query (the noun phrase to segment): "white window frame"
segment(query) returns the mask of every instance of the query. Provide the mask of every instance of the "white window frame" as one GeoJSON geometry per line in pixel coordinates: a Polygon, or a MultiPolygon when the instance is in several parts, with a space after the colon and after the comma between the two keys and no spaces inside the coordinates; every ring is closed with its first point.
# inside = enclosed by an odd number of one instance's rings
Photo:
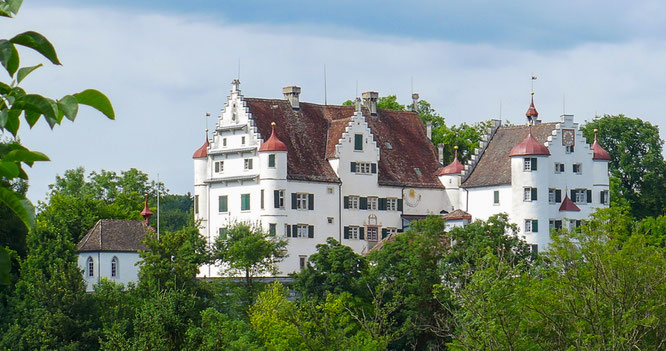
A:
{"type": "Polygon", "coordinates": [[[360,198],[361,197],[352,195],[348,197],[349,201],[349,209],[359,209],[360,202],[360,198]]]}
{"type": "Polygon", "coordinates": [[[584,189],[574,189],[575,193],[575,199],[571,199],[577,204],[586,204],[587,202],[586,190],[584,189]]]}
{"type": "Polygon", "coordinates": [[[295,235],[291,234],[294,236],[298,238],[307,238],[308,236],[308,225],[306,224],[297,224],[297,229],[295,235]]]}
{"type": "Polygon", "coordinates": [[[279,209],[284,209],[285,190],[283,189],[279,190],[278,191],[278,201],[279,209]]]}
{"type": "Polygon", "coordinates": [[[524,166],[523,171],[527,172],[531,172],[531,158],[529,157],[525,157],[524,160],[524,166]]]}
{"type": "Polygon", "coordinates": [[[308,193],[296,193],[296,209],[301,210],[308,210],[308,193]]]}
{"type": "Polygon", "coordinates": [[[245,158],[244,161],[244,170],[249,170],[253,169],[253,159],[251,158],[245,158]]]}
{"type": "Polygon", "coordinates": [[[527,233],[531,233],[532,231],[532,219],[525,219],[524,224],[524,232],[527,233]]]}
{"type": "Polygon", "coordinates": [[[386,198],[386,210],[389,211],[397,211],[397,207],[398,199],[396,198],[386,198]]]}
{"type": "Polygon", "coordinates": [[[394,227],[389,227],[391,228],[386,228],[387,232],[387,235],[393,235],[397,234],[398,230],[398,229],[394,227]]]}
{"type": "Polygon", "coordinates": [[[556,202],[556,189],[554,188],[549,188],[548,197],[549,204],[555,204],[556,202]]]}
{"type": "Polygon", "coordinates": [[[379,228],[375,226],[368,226],[370,227],[366,227],[365,233],[366,231],[365,239],[368,241],[375,241],[375,242],[379,240],[379,228]]]}
{"type": "Polygon", "coordinates": [[[214,164],[214,170],[217,169],[216,173],[223,173],[224,171],[224,161],[215,161],[214,164]]]}
{"type": "Polygon", "coordinates": [[[94,277],[94,259],[91,257],[93,256],[89,256],[86,262],[87,268],[87,276],[90,277],[94,277]]]}
{"type": "Polygon", "coordinates": [[[368,197],[367,200],[367,210],[378,210],[378,197],[368,197]]]}
{"type": "Polygon", "coordinates": [[[357,240],[359,239],[360,227],[356,226],[350,226],[349,229],[349,239],[357,240]]]}
{"type": "Polygon", "coordinates": [[[574,174],[581,175],[582,175],[582,163],[574,163],[572,166],[572,170],[574,174]],[[576,171],[574,170],[576,166],[578,167],[578,171],[576,171]]]}
{"type": "Polygon", "coordinates": [[[534,201],[532,198],[532,189],[535,189],[532,187],[524,187],[524,192],[523,201],[526,202],[530,202],[534,201]]]}
{"type": "Polygon", "coordinates": [[[564,165],[565,164],[558,162],[556,162],[554,163],[555,167],[554,173],[556,174],[560,174],[563,173],[562,169],[564,165]]]}
{"type": "Polygon", "coordinates": [[[356,162],[356,174],[371,174],[371,163],[369,162],[356,162]]]}
{"type": "Polygon", "coordinates": [[[602,204],[607,205],[609,204],[609,191],[607,190],[602,190],[600,193],[603,195],[599,195],[604,198],[599,200],[604,200],[599,202],[602,204]]]}
{"type": "Polygon", "coordinates": [[[566,154],[570,154],[575,152],[575,148],[574,145],[569,145],[571,146],[566,146],[565,148],[565,152],[566,154]]]}
{"type": "Polygon", "coordinates": [[[118,278],[118,269],[119,261],[117,257],[115,256],[114,256],[111,261],[111,277],[114,278],[118,278]]]}
{"type": "Polygon", "coordinates": [[[299,264],[300,270],[301,270],[305,269],[307,265],[308,259],[307,255],[299,255],[299,264]]]}

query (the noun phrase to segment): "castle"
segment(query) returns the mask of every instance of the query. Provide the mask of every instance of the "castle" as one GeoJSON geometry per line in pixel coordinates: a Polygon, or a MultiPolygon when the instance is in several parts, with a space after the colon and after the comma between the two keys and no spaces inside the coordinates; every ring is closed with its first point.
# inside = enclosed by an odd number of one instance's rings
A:
{"type": "MultiPolygon", "coordinates": [[[[300,87],[292,86],[283,88],[284,99],[247,98],[242,95],[239,80],[233,80],[230,94],[219,116],[211,137],[206,133],[204,143],[194,154],[194,203],[195,219],[200,220],[202,233],[210,243],[226,234],[227,228],[235,222],[246,221],[257,223],[265,230],[288,239],[288,256],[279,266],[282,275],[302,269],[319,244],[332,237],[360,253],[366,252],[387,236],[404,231],[412,221],[433,214],[446,217],[448,226],[466,224],[472,219],[485,219],[494,214],[505,212],[519,228],[519,235],[535,250],[548,248],[550,228],[576,227],[596,208],[609,206],[608,153],[595,141],[590,147],[571,115],[562,115],[559,122],[541,123],[533,100],[526,114],[530,122],[527,126],[503,126],[496,120],[468,163],[464,165],[456,159],[446,167],[440,163],[437,151],[429,139],[429,132],[416,112],[377,109],[378,92],[365,92],[355,106],[323,105],[299,101],[300,87]]],[[[202,266],[200,276],[219,277],[219,267],[202,266]]]]}

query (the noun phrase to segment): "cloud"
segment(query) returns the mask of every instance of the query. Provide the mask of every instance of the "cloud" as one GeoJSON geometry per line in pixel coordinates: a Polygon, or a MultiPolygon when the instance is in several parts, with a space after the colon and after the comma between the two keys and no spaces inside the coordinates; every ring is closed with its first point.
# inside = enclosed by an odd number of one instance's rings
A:
{"type": "MultiPolygon", "coordinates": [[[[431,39],[417,40],[407,37],[370,35],[351,30],[336,37],[321,34],[321,27],[298,25],[246,25],[214,20],[207,16],[140,13],[121,10],[26,6],[16,20],[9,20],[9,33],[33,28],[43,33],[55,44],[64,67],[44,67],[26,80],[26,88],[55,97],[93,87],[105,92],[113,102],[117,115],[117,121],[110,121],[91,110],[82,111],[74,124],[66,122],[51,132],[42,122],[32,130],[22,127],[21,138],[29,148],[46,152],[53,162],[36,165],[29,173],[31,180],[30,199],[41,199],[58,173],[82,165],[88,170],[124,170],[133,166],[161,179],[175,193],[192,192],[192,154],[203,142],[206,111],[216,116],[223,105],[241,61],[242,92],[247,96],[280,98],[282,86],[294,84],[303,87],[302,100],[313,102],[324,102],[323,65],[328,69],[328,103],[339,103],[354,96],[358,81],[358,91],[377,90],[381,95],[396,94],[404,104],[410,101],[412,77],[415,90],[452,124],[481,121],[498,117],[502,103],[502,118],[522,124],[529,101],[530,75],[537,74],[535,102],[544,121],[556,121],[562,112],[563,94],[566,100],[566,112],[575,114],[578,121],[589,120],[597,113],[622,113],[662,124],[664,110],[666,42],[650,38],[616,43],[586,43],[566,49],[541,51],[486,43],[467,44],[431,39]]],[[[215,122],[214,118],[207,122],[211,129],[215,122]]]]}

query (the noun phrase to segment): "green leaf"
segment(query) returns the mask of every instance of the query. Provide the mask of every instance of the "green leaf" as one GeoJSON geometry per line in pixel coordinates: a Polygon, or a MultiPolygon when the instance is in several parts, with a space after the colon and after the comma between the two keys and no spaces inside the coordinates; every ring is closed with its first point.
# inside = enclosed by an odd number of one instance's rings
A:
{"type": "Polygon", "coordinates": [[[0,41],[0,62],[4,66],[11,77],[13,77],[19,65],[19,57],[18,52],[15,47],[12,43],[4,39],[0,41]]]}
{"type": "Polygon", "coordinates": [[[76,98],[70,95],[67,95],[58,101],[58,106],[59,108],[69,120],[74,121],[78,112],[78,102],[76,98]]]}
{"type": "Polygon", "coordinates": [[[17,14],[19,10],[22,5],[23,0],[7,0],[4,2],[8,5],[8,9],[11,13],[16,14],[17,14]]]}
{"type": "Polygon", "coordinates": [[[105,115],[110,119],[115,119],[115,116],[113,108],[108,98],[102,93],[96,90],[92,89],[88,89],[78,93],[74,94],[74,96],[77,100],[79,104],[82,104],[90,106],[96,109],[101,112],[105,115]]]}
{"type": "Polygon", "coordinates": [[[0,109],[0,128],[4,128],[4,127],[6,124],[8,117],[8,110],[4,109],[0,109]]]}
{"type": "Polygon", "coordinates": [[[10,40],[12,43],[25,46],[35,50],[51,61],[54,64],[58,65],[62,64],[59,61],[55,50],[51,43],[41,34],[33,31],[28,31],[17,35],[10,40]]]}
{"type": "Polygon", "coordinates": [[[8,285],[11,283],[10,279],[11,261],[10,256],[8,250],[4,247],[0,247],[0,285],[8,285]]]}
{"type": "Polygon", "coordinates": [[[0,187],[0,202],[9,208],[13,212],[17,215],[17,216],[24,224],[27,228],[31,228],[33,223],[35,214],[34,212],[34,208],[30,202],[26,199],[18,194],[4,187],[0,187]]]}
{"type": "Polygon", "coordinates": [[[42,66],[41,62],[40,64],[33,66],[20,68],[18,71],[17,76],[17,82],[19,83],[28,75],[33,71],[42,66]]]}
{"type": "Polygon", "coordinates": [[[19,173],[19,168],[17,164],[4,159],[0,161],[0,176],[4,177],[8,179],[12,179],[18,177],[19,173]]]}
{"type": "Polygon", "coordinates": [[[40,95],[32,94],[27,94],[16,100],[12,108],[13,109],[29,110],[38,112],[46,117],[54,119],[56,118],[57,111],[54,107],[55,104],[51,100],[40,95]]]}
{"type": "Polygon", "coordinates": [[[12,135],[16,136],[17,132],[19,128],[20,124],[19,115],[20,117],[21,111],[19,110],[15,110],[11,109],[13,110],[9,110],[7,115],[7,119],[5,123],[4,128],[9,131],[12,135]]]}
{"type": "Polygon", "coordinates": [[[0,82],[0,94],[7,94],[12,90],[11,86],[8,85],[2,82],[0,82]]]}
{"type": "Polygon", "coordinates": [[[25,118],[31,128],[33,127],[38,120],[41,115],[40,113],[35,111],[28,110],[24,112],[25,114],[25,118]]]}
{"type": "Polygon", "coordinates": [[[49,161],[49,157],[40,152],[27,150],[28,149],[17,149],[9,152],[3,157],[3,161],[20,162],[26,163],[30,166],[37,161],[49,161]]]}

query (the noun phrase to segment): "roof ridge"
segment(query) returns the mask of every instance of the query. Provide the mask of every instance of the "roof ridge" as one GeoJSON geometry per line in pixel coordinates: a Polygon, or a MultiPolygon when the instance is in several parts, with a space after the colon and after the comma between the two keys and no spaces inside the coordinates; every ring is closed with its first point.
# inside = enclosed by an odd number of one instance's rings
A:
{"type": "MultiPolygon", "coordinates": [[[[530,126],[526,124],[522,125],[504,126],[500,126],[500,128],[505,129],[516,129],[528,127],[530,126]]],[[[540,125],[549,125],[561,123],[562,122],[544,122],[531,126],[533,127],[537,127],[540,125]]]]}
{"type": "MultiPolygon", "coordinates": [[[[94,226],[88,232],[84,237],[80,243],[79,243],[81,247],[84,247],[89,240],[92,235],[92,234],[95,229],[101,223],[102,219],[98,219],[98,220],[94,226]]],[[[78,244],[77,247],[79,246],[78,244]]]]}

